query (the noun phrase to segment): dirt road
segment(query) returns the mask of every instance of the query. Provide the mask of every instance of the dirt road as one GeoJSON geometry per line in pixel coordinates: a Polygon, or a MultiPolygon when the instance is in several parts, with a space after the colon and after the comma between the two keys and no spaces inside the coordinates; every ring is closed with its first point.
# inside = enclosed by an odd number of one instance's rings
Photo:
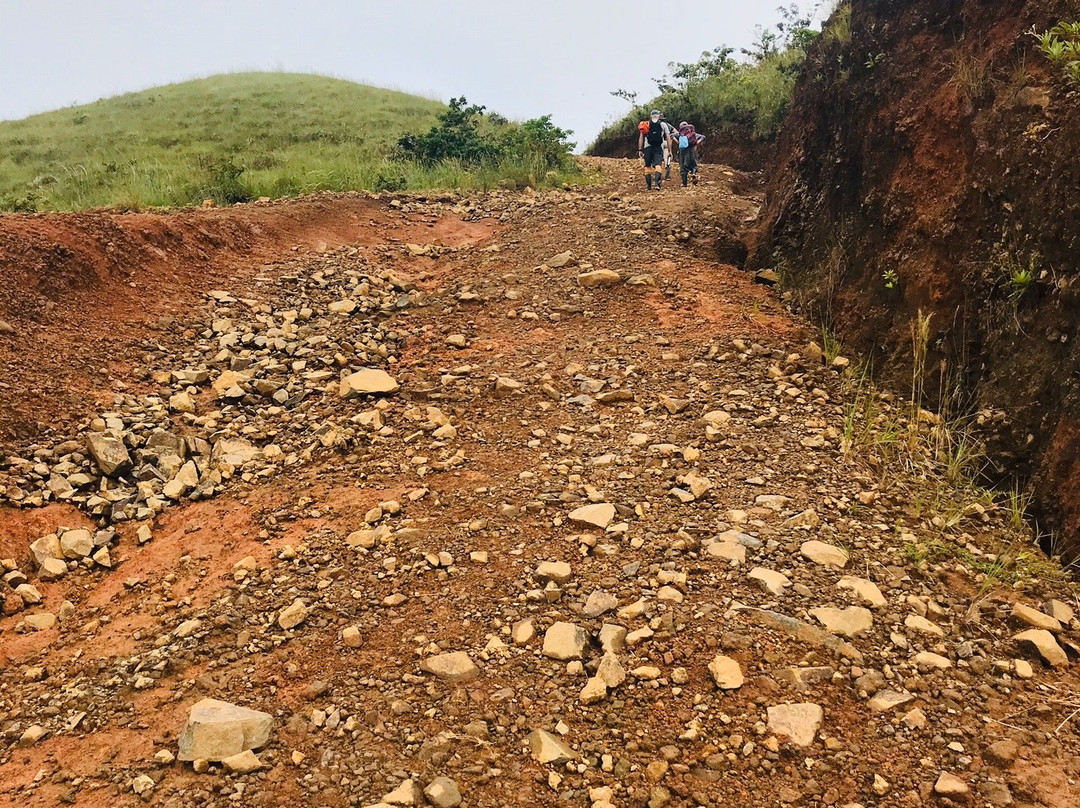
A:
{"type": "MultiPolygon", "coordinates": [[[[10,443],[0,474],[0,553],[6,572],[0,632],[0,805],[368,805],[563,806],[1080,805],[1077,590],[984,493],[947,484],[926,467],[900,461],[880,435],[905,409],[880,396],[864,433],[852,434],[852,407],[866,403],[845,362],[823,356],[808,326],[789,315],[773,291],[709,256],[757,211],[757,200],[733,193],[734,174],[710,166],[703,186],[645,194],[632,161],[594,161],[605,181],[578,191],[435,198],[327,199],[242,209],[251,242],[178,275],[168,247],[123,281],[109,270],[76,292],[89,318],[15,317],[3,343],[10,443]],[[172,760],[192,705],[208,697],[268,713],[274,726],[252,772],[172,760]],[[119,314],[91,313],[119,284],[130,283],[119,314]],[[41,354],[78,334],[77,362],[41,354]],[[324,218],[315,232],[288,205],[316,205],[324,218]],[[349,227],[333,222],[334,205],[348,210],[349,227]],[[63,367],[62,394],[48,368],[63,367]]],[[[56,289],[53,309],[76,293],[56,289]]]]}

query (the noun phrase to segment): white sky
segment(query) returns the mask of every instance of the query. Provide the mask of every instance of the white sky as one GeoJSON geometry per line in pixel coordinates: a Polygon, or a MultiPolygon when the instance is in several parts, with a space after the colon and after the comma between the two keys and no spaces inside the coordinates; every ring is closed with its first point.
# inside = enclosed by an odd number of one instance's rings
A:
{"type": "Polygon", "coordinates": [[[524,119],[550,113],[556,125],[574,130],[580,148],[588,143],[605,123],[627,111],[629,104],[608,94],[619,87],[637,92],[642,102],[655,94],[652,78],[662,76],[669,61],[696,61],[701,52],[723,44],[745,47],[754,39],[756,25],[770,26],[780,19],[777,0],[761,4],[742,0],[710,0],[689,3],[634,0],[410,0],[39,0],[0,0],[0,120],[12,119],[121,93],[226,71],[265,69],[320,73],[445,99],[461,95],[513,119],[524,119]]]}

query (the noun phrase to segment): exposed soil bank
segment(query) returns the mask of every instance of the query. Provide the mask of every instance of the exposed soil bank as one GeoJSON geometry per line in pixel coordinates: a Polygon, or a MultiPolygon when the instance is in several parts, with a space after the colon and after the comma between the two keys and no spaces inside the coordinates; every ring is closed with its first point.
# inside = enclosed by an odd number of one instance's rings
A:
{"type": "Polygon", "coordinates": [[[256,275],[264,262],[288,253],[429,238],[434,234],[453,244],[457,219],[436,223],[417,216],[415,223],[403,223],[387,201],[361,194],[324,194],[274,203],[241,205],[219,210],[187,210],[170,213],[120,213],[98,212],[0,216],[0,317],[10,328],[0,327],[0,442],[33,439],[71,419],[80,419],[98,403],[109,402],[115,392],[140,381],[143,356],[161,342],[186,338],[175,325],[208,291],[256,275]]]}
{"type": "Polygon", "coordinates": [[[929,361],[936,381],[941,360],[971,406],[1004,410],[1009,417],[991,447],[996,471],[1032,482],[1040,524],[1058,532],[1075,551],[1080,539],[1080,348],[1077,344],[1080,226],[1080,108],[1025,32],[1076,18],[1076,4],[1046,1],[917,0],[903,3],[853,0],[849,39],[825,36],[808,61],[781,137],[752,264],[775,267],[809,312],[836,329],[843,341],[903,378],[910,372],[910,324],[920,311],[933,314],[929,361]],[[1020,267],[1033,269],[1035,281],[1025,288],[1011,280],[1020,267]]]}

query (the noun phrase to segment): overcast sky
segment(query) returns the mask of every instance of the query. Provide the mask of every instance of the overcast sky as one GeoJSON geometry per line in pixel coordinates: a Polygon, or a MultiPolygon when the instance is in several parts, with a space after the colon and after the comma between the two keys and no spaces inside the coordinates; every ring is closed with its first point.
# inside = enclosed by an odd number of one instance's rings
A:
{"type": "Polygon", "coordinates": [[[580,146],[590,141],[604,124],[628,110],[628,103],[609,95],[619,87],[639,92],[642,102],[653,95],[652,78],[663,74],[668,61],[695,61],[701,52],[726,43],[740,48],[753,41],[756,25],[770,26],[778,20],[777,1],[720,0],[688,3],[635,0],[410,0],[6,0],[0,0],[0,119],[12,119],[121,93],[221,72],[258,69],[315,72],[445,99],[460,94],[514,120],[550,113],[557,125],[574,130],[580,146]]]}

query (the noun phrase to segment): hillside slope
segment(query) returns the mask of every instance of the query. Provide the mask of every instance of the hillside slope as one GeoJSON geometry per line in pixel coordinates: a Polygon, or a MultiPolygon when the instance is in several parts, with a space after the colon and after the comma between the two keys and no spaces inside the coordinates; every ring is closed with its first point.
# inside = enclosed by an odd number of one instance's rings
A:
{"type": "Polygon", "coordinates": [[[198,203],[206,196],[228,201],[241,184],[254,196],[279,196],[319,190],[344,190],[377,185],[377,163],[402,134],[428,130],[445,106],[437,101],[317,75],[277,73],[235,73],[169,85],[0,124],[0,210],[68,210],[102,206],[133,207],[198,203]]]}
{"type": "Polygon", "coordinates": [[[809,57],[781,136],[753,263],[777,268],[797,301],[860,352],[877,357],[876,368],[909,380],[913,356],[911,325],[920,312],[931,315],[927,363],[931,397],[979,412],[999,411],[989,457],[991,472],[1031,485],[1041,525],[1055,532],[1047,547],[1080,546],[1080,354],[1078,327],[1080,216],[1080,106],[1026,31],[1045,30],[1076,15],[1076,3],[1037,0],[885,2],[881,0],[855,0],[839,14],[850,14],[849,37],[824,43],[809,57]]]}
{"type": "MultiPolygon", "coordinates": [[[[737,194],[729,174],[674,193],[645,193],[634,161],[590,161],[605,181],[582,190],[301,200],[174,214],[0,216],[0,227],[57,225],[55,240],[66,244],[94,219],[123,238],[145,313],[103,344],[100,317],[126,279],[107,273],[62,297],[48,320],[0,336],[33,359],[67,345],[85,310],[82,356],[63,379],[32,377],[72,418],[30,441],[0,446],[0,808],[159,808],[421,806],[480,808],[921,808],[932,806],[1067,808],[1080,804],[1080,621],[1075,616],[1080,587],[1031,547],[1031,531],[978,491],[950,484],[931,463],[881,465],[874,445],[847,446],[845,416],[857,395],[843,362],[825,363],[810,328],[748,274],[704,256],[711,243],[753,214],[758,201],[737,194]],[[225,241],[200,271],[177,279],[141,243],[144,231],[165,249],[203,229],[225,241]],[[183,730],[208,698],[260,712],[244,727],[183,730]],[[256,250],[228,244],[238,226],[267,224],[256,250]],[[315,249],[300,225],[315,219],[337,232],[315,249]]],[[[1,354],[0,379],[19,381],[3,400],[38,409],[1,354]]]]}

